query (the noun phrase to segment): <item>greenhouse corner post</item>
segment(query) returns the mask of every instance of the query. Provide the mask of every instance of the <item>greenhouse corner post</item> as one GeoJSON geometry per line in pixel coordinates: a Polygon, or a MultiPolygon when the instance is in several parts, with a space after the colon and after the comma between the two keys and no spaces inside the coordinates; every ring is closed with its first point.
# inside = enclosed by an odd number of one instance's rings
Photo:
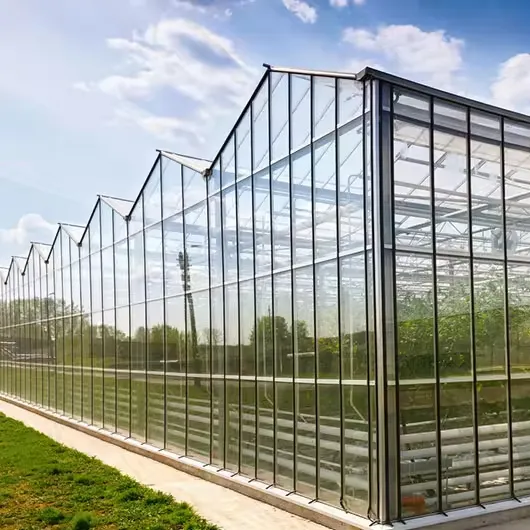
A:
{"type": "Polygon", "coordinates": [[[373,132],[375,119],[373,115],[374,101],[374,79],[367,79],[363,88],[363,107],[365,113],[363,119],[364,134],[363,169],[366,173],[363,182],[364,206],[364,219],[363,223],[365,248],[365,269],[364,274],[366,298],[365,303],[365,316],[368,330],[367,337],[369,348],[369,364],[367,368],[367,390],[370,408],[370,435],[369,439],[370,447],[370,475],[369,490],[370,500],[367,515],[371,520],[379,520],[379,475],[380,449],[378,442],[378,425],[377,420],[379,413],[377,370],[377,341],[378,331],[376,327],[375,306],[375,281],[376,267],[374,255],[375,226],[373,220],[373,213],[375,209],[374,178],[375,140],[373,132]]]}
{"type": "Polygon", "coordinates": [[[379,449],[378,468],[379,485],[378,518],[381,523],[387,523],[400,517],[399,454],[399,447],[397,443],[397,382],[395,378],[395,344],[393,323],[395,319],[394,306],[395,283],[392,196],[392,164],[391,153],[392,123],[390,114],[391,108],[391,93],[387,84],[374,80],[372,98],[372,144],[374,149],[373,182],[374,203],[373,218],[374,231],[373,252],[375,275],[374,280],[376,343],[377,440],[379,449]]]}

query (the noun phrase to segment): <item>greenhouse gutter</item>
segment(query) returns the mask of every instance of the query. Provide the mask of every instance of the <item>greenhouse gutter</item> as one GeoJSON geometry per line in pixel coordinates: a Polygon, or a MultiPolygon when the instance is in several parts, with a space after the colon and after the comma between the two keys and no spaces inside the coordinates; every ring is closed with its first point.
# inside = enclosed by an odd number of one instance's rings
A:
{"type": "Polygon", "coordinates": [[[447,103],[451,103],[457,105],[463,105],[492,115],[504,117],[521,123],[530,124],[530,116],[514,111],[455,94],[444,90],[439,89],[384,72],[370,67],[366,67],[354,77],[358,81],[365,81],[369,79],[375,79],[386,82],[404,89],[419,92],[423,95],[431,96],[447,103]]]}

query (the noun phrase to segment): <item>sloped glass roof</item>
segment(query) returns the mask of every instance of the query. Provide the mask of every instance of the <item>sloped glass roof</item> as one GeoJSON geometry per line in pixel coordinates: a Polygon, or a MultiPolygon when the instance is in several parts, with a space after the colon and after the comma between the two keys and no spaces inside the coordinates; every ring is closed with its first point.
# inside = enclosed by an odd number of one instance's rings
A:
{"type": "Polygon", "coordinates": [[[47,260],[51,249],[51,245],[50,244],[40,243],[33,243],[33,246],[35,249],[40,255],[44,260],[47,260]]]}
{"type": "Polygon", "coordinates": [[[80,243],[84,232],[86,227],[81,226],[61,223],[60,225],[63,229],[76,244],[80,243]]]}
{"type": "Polygon", "coordinates": [[[132,204],[133,206],[134,201],[126,199],[105,196],[101,195],[100,197],[102,201],[112,208],[120,215],[124,217],[128,216],[131,210],[132,204]]]}
{"type": "Polygon", "coordinates": [[[160,151],[162,155],[182,165],[199,173],[203,173],[209,169],[211,165],[211,161],[194,157],[178,154],[166,151],[160,151]]]}

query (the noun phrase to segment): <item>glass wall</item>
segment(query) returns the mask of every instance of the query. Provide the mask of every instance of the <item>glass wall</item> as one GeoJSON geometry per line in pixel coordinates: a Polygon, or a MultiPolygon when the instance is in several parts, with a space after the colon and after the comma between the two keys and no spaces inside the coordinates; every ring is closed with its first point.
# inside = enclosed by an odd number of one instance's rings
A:
{"type": "Polygon", "coordinates": [[[57,413],[246,476],[362,516],[385,522],[530,494],[528,347],[530,291],[525,280],[530,269],[530,120],[386,76],[367,73],[364,78],[268,70],[213,162],[161,152],[135,202],[100,196],[85,228],[62,224],[51,246],[33,244],[27,258],[14,258],[8,269],[0,269],[0,391],[57,413]]]}
{"type": "Polygon", "coordinates": [[[398,404],[399,480],[401,505],[396,510],[405,516],[436,512],[529,494],[530,477],[525,442],[528,430],[527,400],[529,384],[525,359],[529,296],[526,284],[528,244],[527,205],[529,185],[530,126],[507,119],[493,109],[480,111],[466,105],[394,86],[381,89],[392,90],[389,127],[380,134],[390,137],[388,176],[393,184],[391,203],[394,237],[394,261],[391,267],[395,280],[396,369],[399,376],[398,404]]]}
{"type": "Polygon", "coordinates": [[[265,77],[213,163],[161,152],[136,202],[100,197],[85,228],[62,225],[50,249],[32,249],[27,260],[14,258],[11,268],[3,273],[1,325],[2,391],[64,415],[163,448],[365,515],[371,504],[374,446],[369,388],[373,383],[367,325],[367,229],[371,206],[364,193],[370,182],[364,139],[369,136],[370,107],[361,83],[345,78],[269,72],[265,77]]]}

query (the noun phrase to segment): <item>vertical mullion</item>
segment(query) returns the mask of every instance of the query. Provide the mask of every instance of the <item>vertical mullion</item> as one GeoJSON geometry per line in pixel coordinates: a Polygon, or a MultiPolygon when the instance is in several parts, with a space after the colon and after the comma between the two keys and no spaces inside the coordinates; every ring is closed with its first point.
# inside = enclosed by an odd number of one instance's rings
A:
{"type": "Polygon", "coordinates": [[[78,242],[79,264],[78,262],[79,276],[79,290],[80,312],[80,330],[79,328],[80,336],[80,371],[81,375],[80,388],[80,420],[84,421],[84,319],[83,296],[83,289],[82,264],[83,254],[81,250],[82,248],[82,244],[78,242]]]}
{"type": "Polygon", "coordinates": [[[503,115],[500,118],[500,143],[501,197],[501,206],[503,241],[504,306],[505,326],[505,358],[507,382],[506,392],[507,396],[508,444],[508,448],[510,493],[513,498],[517,498],[515,491],[514,476],[513,435],[512,412],[511,364],[510,322],[509,288],[508,267],[508,260],[506,240],[506,194],[505,185],[506,179],[505,156],[505,121],[503,115]]]}
{"type": "MultiPolygon", "coordinates": [[[[20,313],[21,301],[19,297],[18,278],[16,275],[14,260],[13,260],[11,269],[12,281],[12,285],[13,311],[12,318],[13,316],[13,331],[14,339],[16,336],[17,347],[20,343],[20,313]]],[[[18,366],[15,367],[15,394],[18,399],[22,399],[21,370],[20,362],[17,362],[18,366]]]]}
{"type": "Polygon", "coordinates": [[[211,464],[213,460],[213,377],[213,357],[212,334],[212,286],[211,247],[211,234],[210,211],[210,188],[209,184],[210,180],[206,180],[206,202],[207,228],[208,268],[209,268],[208,281],[209,305],[208,309],[209,315],[209,345],[208,350],[209,360],[209,401],[209,463],[211,464]]]}
{"type": "Polygon", "coordinates": [[[37,403],[37,386],[38,382],[37,371],[37,364],[35,356],[35,348],[36,350],[35,340],[36,336],[35,331],[36,326],[35,324],[36,320],[35,299],[35,279],[34,253],[32,251],[30,260],[31,266],[30,273],[28,279],[28,294],[30,313],[30,321],[31,323],[29,329],[31,360],[32,368],[31,372],[33,375],[33,383],[31,386],[31,396],[33,405],[37,403]]]}
{"type": "Polygon", "coordinates": [[[334,84],[335,114],[334,132],[335,152],[335,180],[336,194],[335,198],[336,218],[336,250],[337,284],[337,318],[339,361],[339,405],[340,427],[340,503],[344,509],[345,505],[344,499],[345,487],[345,424],[343,394],[343,361],[342,338],[341,286],[341,262],[339,257],[340,253],[340,223],[341,219],[340,212],[340,165],[339,158],[340,154],[339,145],[339,135],[338,131],[340,110],[339,105],[340,98],[339,87],[340,80],[335,77],[334,84]]]}
{"type": "MultiPolygon", "coordinates": [[[[254,311],[254,328],[256,331],[256,338],[254,341],[254,378],[255,422],[255,435],[254,440],[255,444],[254,463],[254,476],[256,479],[258,475],[259,427],[259,419],[258,400],[259,396],[258,389],[258,347],[257,332],[258,328],[257,307],[256,276],[256,233],[255,204],[255,183],[254,166],[255,162],[254,157],[254,101],[250,105],[250,143],[251,183],[252,222],[253,246],[253,277],[254,311]]],[[[270,76],[270,70],[267,75],[270,76]]]]}
{"type": "MultiPolygon", "coordinates": [[[[12,270],[13,278],[13,287],[15,306],[13,309],[14,323],[14,333],[17,339],[18,346],[20,345],[21,339],[21,327],[20,323],[21,307],[23,308],[23,302],[20,296],[20,291],[18,274],[18,270],[16,270],[16,265],[13,258],[12,270]]],[[[18,399],[22,400],[22,367],[20,361],[16,370],[16,383],[15,388],[18,399]]]]}
{"type": "Polygon", "coordinates": [[[46,281],[45,285],[46,293],[46,301],[45,305],[47,329],[47,349],[48,353],[47,372],[47,378],[48,382],[47,387],[47,409],[50,410],[50,402],[51,388],[50,390],[51,382],[50,370],[51,356],[51,332],[50,327],[49,304],[49,261],[47,260],[45,261],[46,271],[46,281]]]}
{"type": "Polygon", "coordinates": [[[25,270],[30,274],[25,274],[23,275],[26,279],[27,286],[26,293],[27,298],[25,315],[26,319],[26,339],[29,347],[28,350],[30,352],[29,361],[29,403],[32,403],[33,389],[33,371],[34,369],[32,343],[31,330],[32,325],[31,310],[31,287],[30,289],[31,281],[31,267],[28,259],[28,265],[25,270]]]}
{"type": "Polygon", "coordinates": [[[103,237],[101,205],[101,200],[100,198],[98,208],[99,230],[99,243],[98,247],[100,271],[100,292],[101,324],[101,352],[102,368],[101,372],[102,398],[102,413],[101,424],[104,429],[105,427],[105,388],[106,378],[105,355],[105,339],[104,341],[105,333],[104,300],[104,279],[102,241],[103,243],[103,237]]]}
{"type": "Polygon", "coordinates": [[[165,239],[163,195],[163,164],[165,159],[160,154],[159,159],[159,171],[160,193],[161,233],[161,245],[162,249],[161,253],[162,267],[162,291],[163,301],[162,305],[163,327],[163,337],[162,335],[163,347],[163,405],[164,409],[163,414],[163,448],[167,448],[167,357],[167,331],[166,288],[166,275],[165,252],[165,239]]]}
{"type": "Polygon", "coordinates": [[[31,313],[30,338],[30,347],[32,355],[33,374],[34,384],[33,388],[34,392],[34,396],[33,400],[34,404],[38,404],[38,362],[35,353],[37,349],[36,336],[36,323],[37,319],[36,314],[36,302],[35,277],[35,268],[34,249],[31,253],[31,272],[29,280],[29,294],[31,313]]]}
{"type": "MultiPolygon", "coordinates": [[[[41,253],[37,253],[38,258],[39,270],[38,280],[39,288],[38,306],[39,308],[39,332],[40,340],[39,338],[40,348],[40,382],[41,386],[40,397],[40,406],[44,408],[44,361],[43,338],[43,326],[42,303],[42,258],[40,254],[41,253]]],[[[2,323],[3,327],[6,324],[2,323]]]]}
{"type": "Polygon", "coordinates": [[[57,254],[56,248],[54,243],[53,258],[53,282],[54,304],[54,318],[53,316],[54,324],[54,344],[55,366],[54,389],[55,412],[57,412],[58,390],[58,382],[57,359],[57,352],[58,354],[57,345],[57,291],[56,276],[57,254]]]}
{"type": "Polygon", "coordinates": [[[186,245],[187,241],[186,234],[186,215],[184,197],[184,168],[180,163],[181,197],[183,249],[183,256],[181,273],[183,276],[183,292],[184,314],[184,375],[185,404],[184,447],[184,454],[188,456],[189,434],[189,399],[188,376],[189,370],[188,366],[189,362],[188,349],[189,349],[188,330],[188,293],[190,286],[187,279],[188,271],[188,255],[186,245]]]}
{"type": "MultiPolygon", "coordinates": [[[[26,313],[26,306],[24,294],[24,283],[22,274],[17,265],[16,266],[16,270],[18,286],[18,294],[21,301],[22,311],[19,310],[18,327],[19,335],[22,339],[25,343],[26,335],[26,328],[23,319],[26,313]]],[[[26,361],[23,359],[20,369],[20,393],[23,401],[27,401],[26,397],[27,393],[27,378],[26,361]]],[[[24,348],[26,348],[26,344],[24,344],[24,348]]]]}
{"type": "MultiPolygon", "coordinates": [[[[11,309],[11,330],[13,342],[16,342],[16,346],[18,346],[20,341],[18,336],[19,330],[17,323],[18,322],[17,313],[17,307],[20,313],[20,302],[17,298],[18,292],[16,286],[17,281],[14,270],[14,260],[12,260],[10,273],[11,293],[12,308],[11,309]]],[[[20,380],[20,367],[18,359],[17,360],[14,367],[13,382],[14,395],[19,399],[21,398],[20,385],[19,378],[20,380]]]]}
{"type": "Polygon", "coordinates": [[[274,203],[273,196],[274,190],[273,186],[272,157],[272,148],[273,144],[271,131],[272,119],[272,91],[271,74],[269,73],[267,80],[267,118],[268,124],[267,128],[268,134],[269,198],[270,235],[271,257],[270,273],[271,283],[271,311],[272,319],[271,324],[272,328],[271,333],[272,346],[273,408],[273,484],[277,484],[277,416],[276,397],[277,392],[276,385],[276,338],[275,305],[274,274],[274,231],[273,227],[274,213],[274,203]]]}
{"type": "Polygon", "coordinates": [[[472,226],[473,228],[472,202],[471,163],[471,116],[470,107],[466,107],[466,157],[468,224],[468,242],[469,248],[470,280],[470,310],[471,314],[470,325],[471,358],[473,387],[472,398],[473,420],[474,456],[475,494],[475,501],[477,505],[481,505],[480,495],[479,466],[479,443],[478,420],[478,390],[476,356],[475,304],[474,281],[474,260],[472,226]]]}
{"type": "MultiPolygon", "coordinates": [[[[19,270],[17,265],[17,278],[19,287],[18,291],[22,301],[22,312],[19,316],[19,329],[24,341],[26,340],[26,328],[25,321],[21,318],[26,315],[26,304],[24,286],[24,279],[19,270]]],[[[27,402],[27,376],[26,361],[23,361],[22,365],[24,376],[23,380],[24,382],[24,389],[23,400],[27,402]]],[[[21,392],[22,390],[22,368],[21,370],[21,392]]]]}
{"type": "Polygon", "coordinates": [[[44,407],[44,382],[43,378],[44,368],[43,336],[43,327],[42,304],[42,259],[39,253],[37,253],[39,270],[38,279],[38,299],[37,296],[37,289],[35,295],[38,300],[39,316],[38,320],[39,326],[39,338],[40,360],[40,396],[39,403],[41,407],[44,407]]]}
{"type": "Polygon", "coordinates": [[[94,348],[93,325],[93,304],[92,281],[92,267],[91,238],[90,234],[91,230],[89,225],[87,236],[88,246],[89,286],[90,308],[90,384],[91,388],[90,397],[91,402],[90,407],[90,425],[94,424],[94,348]]]}
{"type": "Polygon", "coordinates": [[[311,186],[312,250],[313,312],[314,357],[314,383],[315,437],[315,499],[319,499],[320,481],[320,444],[319,437],[320,433],[319,416],[319,393],[318,384],[319,364],[317,322],[317,308],[316,289],[317,283],[315,258],[316,260],[316,245],[315,236],[316,232],[315,213],[315,185],[314,136],[314,121],[315,117],[314,106],[314,76],[310,75],[310,142],[311,176],[311,186]]]}
{"type": "Polygon", "coordinates": [[[69,251],[70,261],[69,265],[70,271],[70,302],[71,322],[70,326],[71,340],[71,397],[72,414],[71,417],[75,419],[75,410],[74,387],[74,322],[76,311],[74,310],[73,289],[73,278],[72,255],[72,245],[73,241],[69,238],[69,251]]]}
{"type": "Polygon", "coordinates": [[[114,375],[114,412],[115,416],[114,427],[114,433],[117,433],[119,424],[118,420],[119,416],[118,403],[119,398],[118,385],[118,323],[116,305],[117,307],[117,297],[116,268],[116,247],[115,243],[116,223],[115,221],[117,213],[113,208],[111,211],[112,225],[112,249],[113,277],[112,281],[113,285],[113,300],[114,322],[114,368],[115,366],[114,375]]]}
{"type": "MultiPolygon", "coordinates": [[[[21,306],[23,310],[23,301],[20,296],[20,283],[15,264],[13,264],[14,284],[14,295],[16,302],[16,309],[14,309],[14,315],[15,331],[17,338],[18,345],[20,345],[21,333],[21,306]]],[[[22,389],[22,369],[21,362],[19,362],[17,373],[18,390],[17,395],[19,399],[23,400],[22,389]]]]}
{"type": "Polygon", "coordinates": [[[435,382],[435,404],[436,451],[437,465],[436,471],[437,489],[437,497],[438,511],[444,513],[442,489],[442,460],[441,417],[440,362],[438,319],[437,250],[436,216],[435,175],[434,144],[434,100],[432,96],[429,99],[429,168],[430,178],[431,234],[432,254],[433,324],[433,338],[435,382]]]}
{"type": "Polygon", "coordinates": [[[38,323],[37,308],[38,301],[36,285],[37,271],[35,256],[35,250],[34,247],[31,253],[32,267],[32,292],[31,303],[33,316],[32,318],[33,326],[32,324],[33,351],[35,356],[34,361],[35,373],[34,377],[35,381],[35,389],[34,399],[35,405],[39,406],[39,372],[41,364],[40,362],[39,345],[37,338],[38,333],[37,330],[38,323]]]}
{"type": "MultiPolygon", "coordinates": [[[[5,311],[7,307],[7,301],[5,297],[5,293],[3,277],[3,271],[0,275],[0,320],[1,340],[5,340],[6,327],[5,318],[5,311]]],[[[7,359],[5,353],[0,363],[0,394],[6,393],[6,379],[7,359]]]]}
{"type": "Polygon", "coordinates": [[[64,271],[65,265],[63,262],[63,248],[64,230],[61,228],[60,235],[60,244],[61,266],[60,270],[61,286],[61,316],[62,338],[62,414],[66,416],[66,394],[65,359],[65,343],[66,339],[65,334],[65,325],[66,321],[65,310],[65,294],[64,271]]]}
{"type": "Polygon", "coordinates": [[[127,215],[126,222],[126,231],[127,253],[127,280],[128,290],[127,294],[128,302],[127,300],[128,312],[128,369],[129,373],[128,382],[129,386],[128,390],[129,408],[128,412],[129,416],[128,421],[129,430],[128,437],[132,438],[132,370],[131,366],[132,362],[132,320],[131,297],[131,282],[130,249],[130,217],[127,215]]]}
{"type": "Polygon", "coordinates": [[[145,443],[148,443],[148,415],[149,399],[148,370],[149,358],[148,359],[149,348],[148,310],[147,282],[146,239],[145,206],[143,191],[140,199],[142,207],[142,229],[143,273],[144,301],[144,313],[145,335],[145,343],[143,348],[145,361],[144,369],[145,375],[145,381],[144,388],[145,394],[144,425],[145,443]]]}
{"type": "Polygon", "coordinates": [[[241,379],[242,371],[242,355],[241,332],[241,316],[240,271],[239,261],[240,255],[239,230],[239,192],[238,169],[238,133],[237,127],[234,132],[234,169],[235,191],[235,205],[236,249],[236,266],[237,306],[237,318],[239,343],[238,352],[238,413],[238,472],[241,473],[242,452],[243,412],[242,389],[241,379]]]}
{"type": "Polygon", "coordinates": [[[296,369],[296,358],[295,345],[296,347],[295,336],[296,331],[295,312],[296,295],[295,286],[294,261],[294,218],[293,197],[292,158],[292,74],[288,73],[288,111],[288,154],[289,176],[289,196],[290,218],[290,246],[291,244],[290,259],[291,293],[291,340],[293,356],[292,357],[292,388],[293,410],[293,491],[297,491],[297,457],[298,417],[297,413],[298,409],[298,397],[296,380],[297,376],[296,369]]]}
{"type": "Polygon", "coordinates": [[[227,397],[226,384],[226,358],[227,354],[226,349],[226,297],[225,292],[226,288],[225,283],[226,277],[225,270],[224,247],[224,195],[225,191],[224,186],[223,169],[224,151],[220,157],[220,162],[219,166],[220,170],[219,210],[219,223],[221,243],[221,261],[222,311],[223,321],[222,325],[223,335],[223,407],[222,414],[219,408],[218,426],[221,427],[221,417],[223,421],[222,432],[223,436],[218,435],[218,444],[223,443],[222,452],[222,469],[226,468],[226,436],[227,432],[226,425],[226,414],[227,410],[226,401],[227,397]]]}
{"type": "MultiPolygon", "coordinates": [[[[16,297],[16,290],[14,272],[14,265],[12,260],[10,271],[10,297],[11,301],[10,316],[11,337],[16,345],[17,347],[19,341],[17,336],[16,317],[16,308],[19,304],[16,297]]],[[[18,393],[19,368],[17,359],[13,368],[13,392],[15,397],[19,398],[18,393]]]]}

